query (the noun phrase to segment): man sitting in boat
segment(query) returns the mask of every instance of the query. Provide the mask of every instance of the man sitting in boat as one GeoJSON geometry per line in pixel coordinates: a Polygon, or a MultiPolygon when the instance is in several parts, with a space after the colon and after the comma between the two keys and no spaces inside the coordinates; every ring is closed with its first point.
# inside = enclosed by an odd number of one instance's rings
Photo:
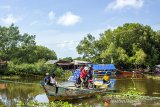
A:
{"type": "Polygon", "coordinates": [[[45,78],[44,77],[44,82],[46,85],[50,83],[50,77],[48,72],[47,71],[45,78]]]}
{"type": "Polygon", "coordinates": [[[80,82],[80,84],[81,90],[84,82],[85,82],[87,78],[86,78],[88,74],[89,69],[86,65],[86,68],[85,66],[80,75],[81,84],[80,82]]]}
{"type": "Polygon", "coordinates": [[[109,73],[107,71],[106,73],[103,77],[103,83],[106,84],[110,82],[110,80],[109,73]]]}

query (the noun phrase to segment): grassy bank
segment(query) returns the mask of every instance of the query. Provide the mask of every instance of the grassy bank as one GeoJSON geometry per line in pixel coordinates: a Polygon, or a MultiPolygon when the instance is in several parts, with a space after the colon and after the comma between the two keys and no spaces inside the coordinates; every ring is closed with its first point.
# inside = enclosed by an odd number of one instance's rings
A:
{"type": "Polygon", "coordinates": [[[157,80],[160,80],[160,76],[157,76],[145,75],[145,78],[157,80]]]}

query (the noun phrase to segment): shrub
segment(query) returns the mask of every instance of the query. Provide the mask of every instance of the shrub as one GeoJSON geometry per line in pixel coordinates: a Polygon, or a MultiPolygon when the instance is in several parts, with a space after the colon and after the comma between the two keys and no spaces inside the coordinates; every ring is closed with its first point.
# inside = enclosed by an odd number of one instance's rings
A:
{"type": "Polygon", "coordinates": [[[69,77],[70,76],[72,75],[72,72],[68,70],[63,70],[62,68],[55,66],[57,65],[49,64],[45,64],[45,60],[39,60],[37,63],[31,64],[24,63],[20,64],[15,64],[12,62],[8,62],[8,67],[6,71],[3,73],[6,75],[18,75],[22,76],[35,75],[45,75],[46,72],[51,73],[55,73],[56,77],[60,78],[63,77],[62,80],[67,80],[69,77]]]}

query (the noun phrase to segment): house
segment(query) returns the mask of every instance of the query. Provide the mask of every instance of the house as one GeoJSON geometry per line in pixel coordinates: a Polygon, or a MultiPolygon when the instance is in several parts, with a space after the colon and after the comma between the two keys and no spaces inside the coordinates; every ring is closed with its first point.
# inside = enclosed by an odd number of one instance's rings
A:
{"type": "Polygon", "coordinates": [[[50,60],[45,63],[46,64],[54,64],[66,70],[67,69],[72,69],[73,68],[73,64],[69,61],[59,60],[50,60]]]}
{"type": "Polygon", "coordinates": [[[72,63],[73,63],[74,67],[74,69],[76,69],[82,66],[85,66],[92,63],[87,61],[74,60],[72,63]]]}
{"type": "Polygon", "coordinates": [[[45,63],[46,64],[54,64],[66,70],[71,70],[79,68],[80,66],[84,66],[90,64],[91,64],[91,62],[85,61],[73,60],[75,61],[69,62],[71,61],[57,60],[50,60],[45,63]]]}

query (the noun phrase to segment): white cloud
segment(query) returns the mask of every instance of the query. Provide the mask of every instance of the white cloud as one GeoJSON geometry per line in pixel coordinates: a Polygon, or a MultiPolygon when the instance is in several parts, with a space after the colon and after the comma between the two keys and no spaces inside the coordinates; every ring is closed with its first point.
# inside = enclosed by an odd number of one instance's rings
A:
{"type": "Polygon", "coordinates": [[[67,26],[73,25],[81,21],[79,20],[81,19],[80,16],[76,15],[74,15],[74,14],[70,12],[66,12],[64,15],[59,18],[57,23],[62,25],[67,26]]]}
{"type": "Polygon", "coordinates": [[[8,24],[15,23],[21,20],[23,18],[19,17],[15,17],[11,14],[10,14],[8,15],[6,16],[8,17],[4,17],[0,19],[3,23],[8,24]]]}
{"type": "Polygon", "coordinates": [[[116,10],[117,9],[121,9],[127,7],[139,8],[143,6],[144,0],[117,0],[112,2],[105,8],[108,9],[112,9],[116,10]]]}
{"type": "Polygon", "coordinates": [[[70,40],[66,41],[66,40],[60,43],[55,44],[58,46],[56,47],[69,49],[71,50],[76,48],[74,47],[77,46],[79,42],[80,41],[70,40]]]}
{"type": "Polygon", "coordinates": [[[55,13],[52,11],[51,11],[48,13],[48,17],[50,21],[53,21],[55,17],[55,13]]]}
{"type": "Polygon", "coordinates": [[[11,6],[10,5],[2,5],[4,6],[0,6],[0,9],[9,9],[7,10],[11,9],[11,6]]]}

